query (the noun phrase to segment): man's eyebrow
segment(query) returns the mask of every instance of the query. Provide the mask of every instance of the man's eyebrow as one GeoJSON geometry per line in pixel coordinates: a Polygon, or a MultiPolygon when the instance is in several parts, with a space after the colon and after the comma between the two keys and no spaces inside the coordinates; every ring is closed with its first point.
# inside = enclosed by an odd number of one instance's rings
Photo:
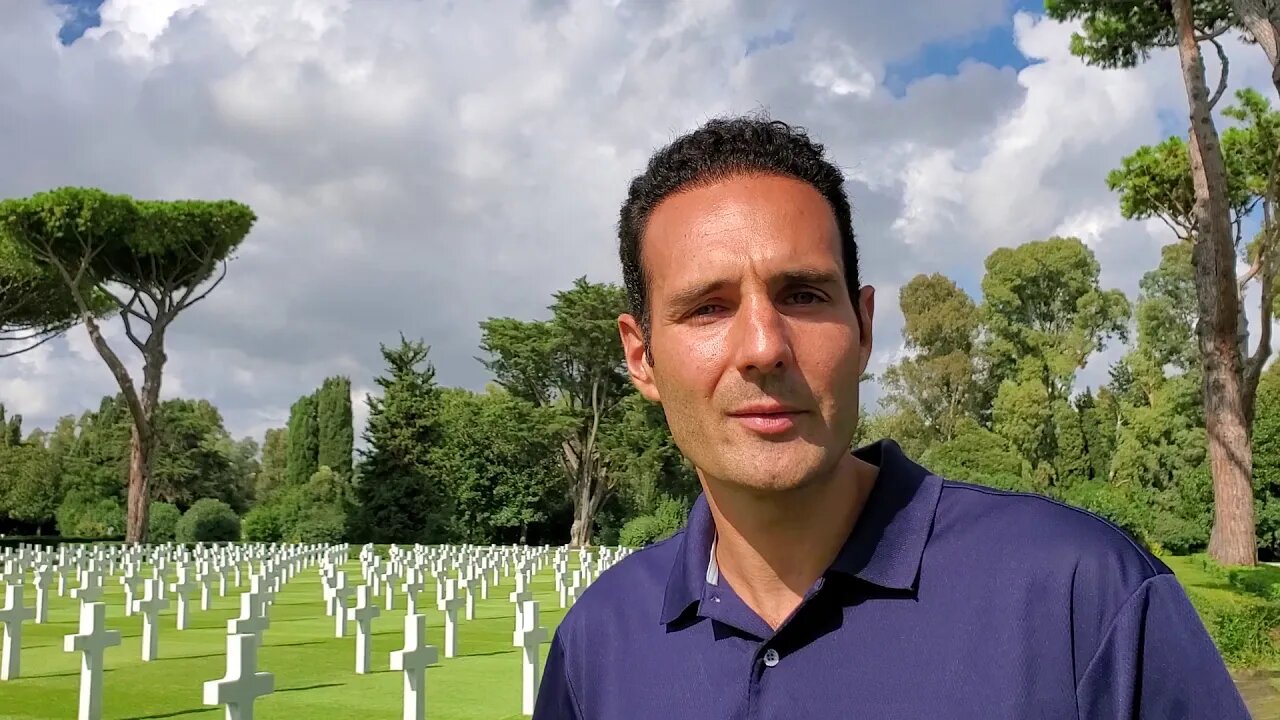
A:
{"type": "Polygon", "coordinates": [[[843,277],[834,271],[815,268],[801,268],[784,272],[780,276],[784,285],[793,285],[800,284],[821,285],[838,284],[843,281],[843,277]]]}
{"type": "MultiPolygon", "coordinates": [[[[667,302],[673,310],[680,311],[697,302],[703,297],[733,285],[732,281],[726,278],[718,278],[701,282],[675,292],[669,297],[667,302]]],[[[780,273],[777,277],[783,286],[789,286],[805,284],[819,286],[843,283],[843,277],[834,271],[815,268],[799,268],[780,273]]]]}
{"type": "Polygon", "coordinates": [[[674,310],[679,311],[696,302],[704,296],[715,292],[729,286],[732,282],[726,278],[719,278],[701,282],[674,292],[668,299],[668,303],[674,310]]]}

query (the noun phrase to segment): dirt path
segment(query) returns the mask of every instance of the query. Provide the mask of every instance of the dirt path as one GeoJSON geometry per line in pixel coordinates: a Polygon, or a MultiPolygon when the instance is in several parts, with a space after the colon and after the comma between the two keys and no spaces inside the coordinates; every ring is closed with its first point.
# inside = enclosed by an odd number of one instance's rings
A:
{"type": "Polygon", "coordinates": [[[1240,673],[1234,675],[1237,684],[1255,720],[1280,720],[1280,673],[1272,671],[1240,673]]]}

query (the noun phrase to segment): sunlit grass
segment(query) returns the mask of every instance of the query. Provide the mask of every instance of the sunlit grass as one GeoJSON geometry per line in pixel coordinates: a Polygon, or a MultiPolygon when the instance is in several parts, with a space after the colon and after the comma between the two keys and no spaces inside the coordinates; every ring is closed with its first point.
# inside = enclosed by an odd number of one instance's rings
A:
{"type": "MultiPolygon", "coordinates": [[[[389,669],[389,652],[401,648],[405,602],[397,587],[395,608],[374,619],[372,674],[355,674],[355,623],[349,623],[346,638],[334,638],[335,620],[326,614],[319,575],[314,567],[303,570],[277,594],[259,658],[259,670],[274,673],[276,693],[257,702],[258,718],[384,718],[401,716],[402,675],[389,669]]],[[[240,589],[229,587],[225,598],[213,597],[210,610],[200,611],[198,593],[189,610],[189,628],[176,630],[176,599],[161,616],[158,660],[145,664],[141,659],[141,615],[124,616],[124,595],[115,575],[104,580],[108,627],[122,631],[122,644],[107,651],[104,681],[103,718],[221,718],[223,709],[202,705],[202,682],[224,676],[226,622],[239,614],[239,591],[248,589],[247,574],[240,589]]],[[[427,713],[432,720],[520,718],[521,650],[512,646],[515,607],[506,599],[514,589],[514,579],[506,578],[483,600],[476,599],[475,619],[467,622],[459,611],[458,658],[443,658],[443,614],[435,609],[435,584],[429,577],[419,605],[428,625],[428,641],[438,648],[440,661],[427,670],[427,713]]],[[[49,592],[49,623],[24,623],[21,678],[0,684],[0,718],[63,719],[76,717],[80,656],[62,651],[64,635],[77,633],[78,602],[70,597],[71,579],[66,598],[49,592]]],[[[531,587],[540,603],[540,623],[551,634],[562,615],[549,566],[537,576],[531,587]]],[[[351,585],[361,581],[357,561],[345,566],[351,585]]],[[[28,583],[24,594],[28,605],[34,606],[36,589],[28,583]]]]}

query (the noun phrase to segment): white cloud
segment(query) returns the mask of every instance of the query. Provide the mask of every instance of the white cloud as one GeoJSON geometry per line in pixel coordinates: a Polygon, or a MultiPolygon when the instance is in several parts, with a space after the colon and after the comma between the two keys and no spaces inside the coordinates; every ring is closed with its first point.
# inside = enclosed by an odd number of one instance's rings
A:
{"type": "MultiPolygon", "coordinates": [[[[901,351],[896,289],[917,272],[940,272],[973,281],[990,249],[1065,232],[1078,233],[1099,253],[1106,283],[1136,291],[1135,269],[1153,266],[1165,236],[1141,223],[1120,222],[1102,178],[1135,145],[1160,139],[1160,113],[1186,112],[1175,63],[1167,54],[1127,73],[1086,68],[1067,53],[1068,28],[1020,14],[1014,24],[1019,49],[1038,63],[1019,72],[968,61],[952,75],[921,78],[896,97],[882,85],[886,67],[937,40],[969,37],[1005,19],[1006,0],[883,3],[873,0],[816,3],[527,0],[495,13],[470,2],[318,0],[106,0],[102,25],[68,48],[57,45],[58,12],[44,0],[18,0],[0,5],[0,62],[25,71],[0,76],[0,148],[7,161],[0,196],[23,195],[60,184],[89,184],[150,197],[233,197],[251,204],[260,218],[221,287],[171,329],[165,392],[206,396],[221,408],[234,433],[256,435],[283,422],[294,399],[336,372],[351,376],[358,423],[363,423],[364,396],[382,369],[378,343],[423,337],[442,383],[481,389],[488,377],[478,362],[479,322],[489,316],[543,317],[552,294],[579,276],[618,281],[614,224],[627,184],[654,148],[712,115],[761,109],[807,127],[848,173],[866,281],[880,287],[874,372],[901,351]],[[792,40],[746,50],[783,28],[792,40]]],[[[24,360],[5,360],[0,398],[40,425],[93,406],[116,388],[81,329],[24,360]]],[[[1234,75],[1266,78],[1250,49],[1233,54],[1234,75]]],[[[110,336],[124,354],[119,328],[108,326],[110,336]]]]}

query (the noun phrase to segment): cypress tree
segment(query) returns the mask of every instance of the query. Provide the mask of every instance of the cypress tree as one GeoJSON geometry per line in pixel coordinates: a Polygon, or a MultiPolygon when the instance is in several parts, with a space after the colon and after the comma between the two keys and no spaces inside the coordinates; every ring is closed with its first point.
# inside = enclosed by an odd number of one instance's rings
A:
{"type": "Polygon", "coordinates": [[[384,391],[381,397],[369,396],[369,421],[364,433],[366,448],[361,451],[360,480],[355,489],[357,512],[353,523],[351,539],[360,542],[391,543],[431,542],[437,535],[442,522],[444,490],[433,467],[432,449],[440,443],[442,435],[438,418],[438,389],[434,380],[434,369],[429,363],[421,369],[429,350],[423,343],[406,341],[402,336],[400,346],[393,348],[382,345],[381,351],[389,367],[389,373],[375,380],[384,391]]]}
{"type": "Polygon", "coordinates": [[[301,486],[306,484],[319,467],[318,456],[319,443],[318,420],[315,394],[302,396],[292,407],[288,428],[287,479],[290,486],[301,486]]]}
{"type": "Polygon", "coordinates": [[[341,376],[326,378],[317,394],[318,432],[318,465],[329,467],[342,482],[350,482],[352,471],[352,457],[354,441],[353,416],[351,401],[351,383],[349,378],[341,376]]]}

